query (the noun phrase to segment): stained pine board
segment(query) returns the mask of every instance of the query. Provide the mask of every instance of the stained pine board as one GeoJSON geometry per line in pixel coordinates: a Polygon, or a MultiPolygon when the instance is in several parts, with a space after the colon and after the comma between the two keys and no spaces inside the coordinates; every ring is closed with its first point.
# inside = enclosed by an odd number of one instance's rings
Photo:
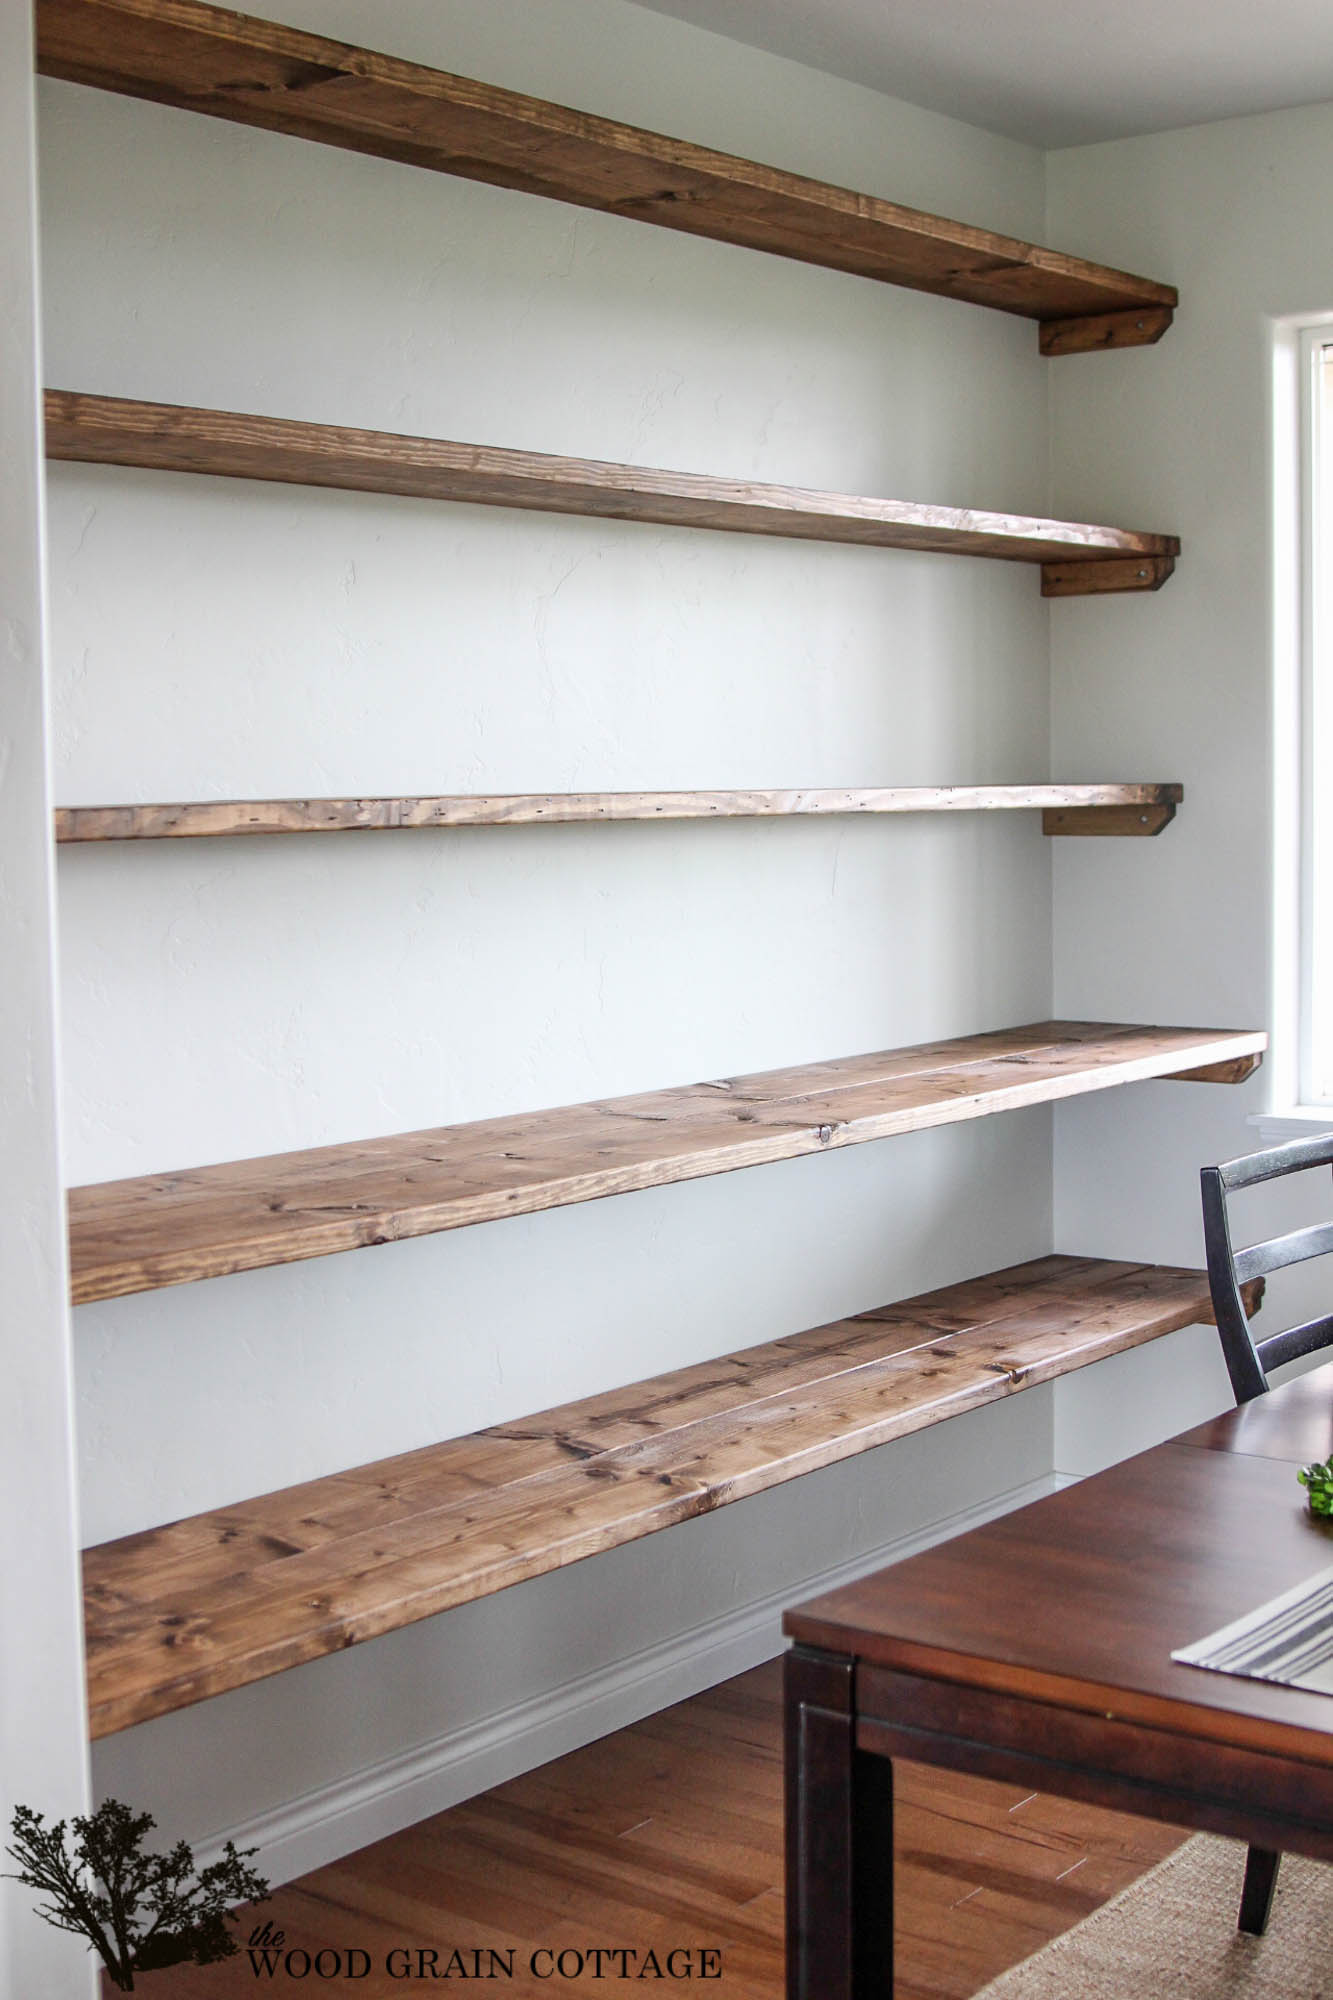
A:
{"type": "Polygon", "coordinates": [[[1062,569],[1098,573],[1065,592],[1156,589],[1170,572],[1180,544],[1175,536],[835,493],[222,411],[49,390],[44,398],[47,457],[60,460],[233,477],[697,528],[1059,565],[1062,569]]]}
{"type": "Polygon", "coordinates": [[[108,1734],[677,1523],[1212,1315],[1202,1272],[1051,1256],[499,1426],[147,1531],[86,1553],[86,1625],[92,1734],[108,1734]]]}
{"type": "Polygon", "coordinates": [[[76,1188],[69,1197],[73,1299],[81,1303],[378,1244],[772,1162],[1149,1078],[1226,1066],[1226,1081],[1253,1067],[1268,1040],[1262,1032],[1054,1022],[588,1104],[76,1188]]]}
{"type": "Polygon", "coordinates": [[[430,68],[191,0],[37,0],[37,63],[41,73],[426,168],[506,187],[1034,318],[1044,325],[1042,350],[1051,354],[1153,342],[1169,325],[1177,299],[1175,288],[911,208],[430,68]]]}
{"type": "Polygon", "coordinates": [[[550,824],[1039,809],[1061,823],[1044,827],[1049,833],[1155,834],[1171,818],[1184,793],[1178,784],[1109,783],[835,789],[542,794],[200,802],[60,808],[55,815],[56,839],[63,844],[293,833],[550,824]]]}

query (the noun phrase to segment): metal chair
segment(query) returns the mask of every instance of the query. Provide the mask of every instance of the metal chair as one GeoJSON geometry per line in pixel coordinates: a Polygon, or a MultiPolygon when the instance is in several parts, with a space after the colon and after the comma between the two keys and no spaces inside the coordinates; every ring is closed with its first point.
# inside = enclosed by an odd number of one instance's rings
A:
{"type": "MultiPolygon", "coordinates": [[[[1254,1338],[1241,1288],[1280,1269],[1333,1252],[1333,1222],[1312,1225],[1238,1250],[1233,1245],[1226,1200],[1231,1193],[1277,1178],[1333,1164],[1333,1135],[1294,1142],[1201,1170],[1204,1231],[1209,1282],[1215,1318],[1237,1405],[1268,1392],[1271,1369],[1333,1344],[1333,1312],[1259,1339],[1254,1338]]],[[[1257,1936],[1266,1929],[1281,1856],[1252,1846],[1248,1853],[1237,1928],[1257,1936]]]]}

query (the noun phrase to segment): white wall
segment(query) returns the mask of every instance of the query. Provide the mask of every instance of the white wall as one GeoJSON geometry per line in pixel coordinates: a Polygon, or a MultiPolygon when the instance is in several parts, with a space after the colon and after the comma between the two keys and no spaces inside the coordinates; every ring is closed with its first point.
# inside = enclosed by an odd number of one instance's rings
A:
{"type": "MultiPolygon", "coordinates": [[[[61,803],[244,795],[1041,779],[1048,771],[1048,617],[1029,569],[61,465],[50,474],[57,791],[61,803]]],[[[884,824],[546,829],[66,851],[60,860],[68,1165],[75,1182],[393,1131],[1039,1018],[1051,1009],[1050,853],[1032,819],[999,817],[884,824]]],[[[1076,515],[1176,528],[1172,502],[1107,427],[1079,482],[1067,395],[1085,380],[1111,409],[1160,380],[1174,350],[1042,364],[1030,324],[615,220],[61,85],[42,87],[47,379],[57,385],[979,506],[1048,510],[1048,387],[1056,394],[1060,499],[1076,515]]],[[[83,1506],[96,1540],[765,1338],[1050,1247],[1050,1114],[1040,1111],[557,1213],[84,1309],[76,1317],[83,1506]]],[[[284,1874],[772,1650],[777,1609],[822,1576],[1000,1503],[1050,1471],[1054,1425],[1076,1469],[1097,1453],[1096,1370],[1074,1403],[1045,1391],[379,1643],[111,1740],[97,1751],[97,1780],[195,1841],[248,1824],[284,1874]]],[[[612,0],[284,1],[285,18],[1032,238],[1046,235],[1040,155],[612,0]]],[[[1106,683],[1192,601],[1188,565],[1163,596],[1061,606],[1060,776],[1191,776],[1204,755],[1148,716],[1100,739],[1106,683]],[[1093,720],[1069,709],[1088,673],[1093,720]]],[[[1172,948],[1143,952],[1142,980],[1080,978],[1077,944],[1061,959],[1064,1009],[1109,1018],[1250,1019],[1226,986],[1187,1007],[1172,948]]],[[[1162,842],[1064,843],[1060,908],[1140,909],[1191,826],[1190,808],[1162,842]]],[[[1129,1257],[1160,1249],[1161,1227],[1121,1228],[1121,1182],[1069,1207],[1071,1240],[1121,1235],[1129,1257]]],[[[1116,211],[1076,222],[1091,255],[1119,256],[1116,211]]],[[[1188,1089],[1145,1085],[1128,1098],[1175,1118],[1188,1089]]],[[[1093,1135],[1140,1126],[1098,1101],[1093,1135]]],[[[1171,276],[1157,250],[1121,260],[1171,276]]]]}
{"type": "MultiPolygon", "coordinates": [[[[1103,1005],[1112,1017],[1243,1026],[1269,1024],[1272,985],[1273,767],[1274,633],[1285,577],[1274,578],[1271,401],[1275,323],[1285,316],[1333,311],[1333,222],[1326,195],[1333,108],[1327,105],[1054,154],[1048,159],[1050,240],[1178,284],[1183,302],[1177,321],[1146,368],[1131,354],[1062,361],[1053,373],[1053,508],[1079,516],[1084,508],[1181,533],[1185,549],[1175,577],[1156,599],[1128,603],[1114,631],[1090,604],[1062,603],[1052,611],[1052,756],[1063,777],[1127,771],[1183,779],[1187,801],[1170,832],[1124,858],[1107,850],[1055,858],[1056,1006],[1069,1013],[1103,1005]]],[[[1241,1089],[1161,1084],[1059,1108],[1056,1118],[1057,1236],[1063,1246],[1197,1263],[1202,1258],[1198,1166],[1255,1150],[1265,1141],[1245,1117],[1267,1106],[1271,1079],[1289,1050],[1278,1047],[1277,1060],[1241,1089]]],[[[1254,1237],[1327,1213],[1327,1182],[1253,1194],[1243,1228],[1254,1237]]],[[[1326,1285],[1317,1271],[1273,1284],[1272,1326],[1315,1310],[1326,1285]]]]}
{"type": "MultiPolygon", "coordinates": [[[[3,1353],[3,1393],[0,1397],[0,1850],[6,1845],[14,1808],[24,1804],[52,1819],[86,1810],[88,1797],[71,1422],[71,1355],[55,1093],[52,867],[45,726],[33,137],[30,25],[26,8],[0,8],[0,464],[0,773],[0,1126],[6,1143],[0,1165],[0,1349],[3,1353]]],[[[77,2000],[93,1991],[92,1968],[80,1944],[41,1923],[26,1888],[0,1881],[0,1995],[77,2000]]]]}

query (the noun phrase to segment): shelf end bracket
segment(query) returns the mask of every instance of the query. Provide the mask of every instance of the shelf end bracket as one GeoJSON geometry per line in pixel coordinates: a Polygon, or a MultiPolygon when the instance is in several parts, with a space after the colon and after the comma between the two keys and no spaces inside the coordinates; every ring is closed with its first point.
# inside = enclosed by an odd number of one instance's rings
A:
{"type": "Polygon", "coordinates": [[[1053,598],[1121,592],[1154,591],[1162,586],[1174,571],[1175,557],[1170,555],[1147,555],[1127,558],[1110,557],[1042,561],[1042,597],[1053,598]]]}
{"type": "Polygon", "coordinates": [[[1041,354],[1048,357],[1152,344],[1159,340],[1171,324],[1174,316],[1174,306],[1156,305],[1141,308],[1044,320],[1039,323],[1039,345],[1041,354]]]}

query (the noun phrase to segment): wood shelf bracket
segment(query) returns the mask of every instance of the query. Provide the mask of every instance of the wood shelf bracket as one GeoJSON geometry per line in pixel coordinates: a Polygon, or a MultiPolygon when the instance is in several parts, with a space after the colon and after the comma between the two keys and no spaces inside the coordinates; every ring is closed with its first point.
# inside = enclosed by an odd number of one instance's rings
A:
{"type": "Polygon", "coordinates": [[[1173,322],[1173,309],[1167,305],[1129,310],[1045,320],[1039,327],[1040,352],[1047,357],[1076,353],[1103,351],[1153,343],[1159,340],[1173,322]]]}
{"type": "Polygon", "coordinates": [[[1148,837],[1157,835],[1174,819],[1182,788],[1176,787],[1177,799],[1141,804],[1046,808],[1042,816],[1042,831],[1049,836],[1148,837]]]}
{"type": "Polygon", "coordinates": [[[1089,560],[1085,559],[1043,561],[1041,593],[1044,598],[1055,598],[1129,592],[1156,592],[1173,574],[1179,543],[1173,551],[1124,559],[1089,560]]]}
{"type": "Polygon", "coordinates": [[[1246,1080],[1260,1067],[1263,1059],[1263,1051],[1256,1051],[1228,1059],[1170,1073],[1166,1080],[1205,1082],[1226,1085],[1236,1085],[1246,1080]]]}

